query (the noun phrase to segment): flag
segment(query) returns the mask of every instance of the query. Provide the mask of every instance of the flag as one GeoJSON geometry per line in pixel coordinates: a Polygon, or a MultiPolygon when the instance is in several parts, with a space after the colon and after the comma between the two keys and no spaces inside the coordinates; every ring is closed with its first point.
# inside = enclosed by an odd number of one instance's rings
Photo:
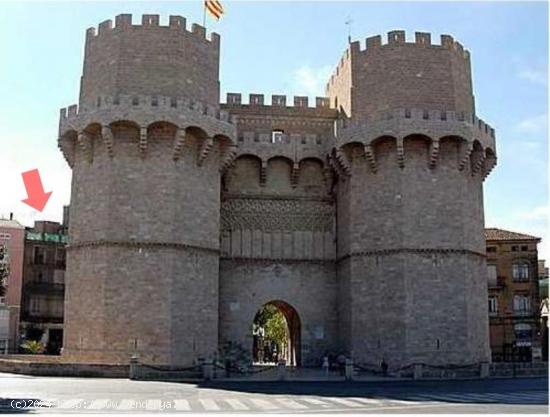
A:
{"type": "Polygon", "coordinates": [[[204,4],[205,8],[209,13],[211,15],[216,19],[219,20],[222,15],[224,14],[224,10],[222,5],[220,1],[216,0],[205,0],[204,4]]]}

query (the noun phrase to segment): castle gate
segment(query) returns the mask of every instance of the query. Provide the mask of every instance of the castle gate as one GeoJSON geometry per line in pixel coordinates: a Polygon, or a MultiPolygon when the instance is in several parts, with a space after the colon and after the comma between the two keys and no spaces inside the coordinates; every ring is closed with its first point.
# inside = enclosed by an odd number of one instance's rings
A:
{"type": "Polygon", "coordinates": [[[301,362],[301,322],[298,312],[289,304],[280,300],[274,300],[266,304],[260,308],[254,318],[254,321],[252,326],[253,342],[252,350],[253,354],[253,362],[258,364],[267,363],[277,363],[281,360],[285,360],[286,364],[292,366],[300,366],[301,362]]]}

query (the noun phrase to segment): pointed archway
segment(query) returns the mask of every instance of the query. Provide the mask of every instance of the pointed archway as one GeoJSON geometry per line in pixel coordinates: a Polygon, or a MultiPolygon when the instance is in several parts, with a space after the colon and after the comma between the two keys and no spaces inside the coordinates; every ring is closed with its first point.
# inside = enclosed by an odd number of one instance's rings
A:
{"type": "Polygon", "coordinates": [[[301,362],[301,322],[298,314],[294,307],[287,303],[281,300],[273,300],[265,304],[259,309],[254,318],[252,329],[253,335],[253,345],[252,349],[254,362],[259,364],[274,363],[283,358],[288,366],[300,366],[301,362]]]}

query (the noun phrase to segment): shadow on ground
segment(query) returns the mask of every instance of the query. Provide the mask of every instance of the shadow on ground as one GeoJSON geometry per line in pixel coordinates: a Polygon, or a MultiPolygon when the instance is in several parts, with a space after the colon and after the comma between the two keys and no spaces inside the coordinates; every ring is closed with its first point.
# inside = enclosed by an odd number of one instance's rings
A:
{"type": "Polygon", "coordinates": [[[432,396],[434,401],[453,403],[490,404],[495,403],[521,405],[548,404],[548,378],[531,378],[529,379],[497,380],[493,379],[483,380],[425,381],[387,381],[365,382],[354,381],[350,382],[335,381],[317,382],[283,381],[237,381],[214,381],[197,383],[198,387],[242,393],[273,395],[292,395],[326,397],[347,397],[372,398],[384,400],[411,401],[429,401],[432,396]],[[536,397],[515,395],[519,393],[537,393],[546,392],[545,396],[537,395],[536,397]]]}

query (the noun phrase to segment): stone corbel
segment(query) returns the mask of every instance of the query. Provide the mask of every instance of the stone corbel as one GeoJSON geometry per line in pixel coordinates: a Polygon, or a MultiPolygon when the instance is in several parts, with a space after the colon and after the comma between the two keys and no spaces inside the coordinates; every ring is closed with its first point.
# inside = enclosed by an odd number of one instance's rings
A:
{"type": "Polygon", "coordinates": [[[173,152],[173,160],[176,161],[180,158],[185,140],[186,134],[185,129],[178,129],[175,134],[173,152]]]}
{"type": "Polygon", "coordinates": [[[230,145],[226,150],[225,154],[221,162],[220,167],[220,172],[222,173],[226,171],[233,163],[236,157],[237,153],[237,146],[235,145],[230,145]]]}
{"type": "Polygon", "coordinates": [[[400,168],[404,168],[405,163],[404,148],[403,139],[402,137],[398,137],[396,141],[397,151],[397,161],[398,165],[400,168]]]}
{"type": "Polygon", "coordinates": [[[90,134],[84,131],[80,131],[78,134],[77,138],[77,142],[80,149],[81,149],[86,160],[87,161],[91,163],[92,161],[92,138],[90,134]]]}
{"type": "Polygon", "coordinates": [[[146,154],[148,142],[148,135],[147,128],[145,127],[141,127],[140,130],[139,149],[140,155],[143,159],[144,158],[146,154]]]}
{"type": "Polygon", "coordinates": [[[434,169],[436,167],[439,155],[439,146],[440,144],[439,139],[433,139],[430,145],[430,151],[429,156],[430,154],[429,167],[430,169],[434,169]]]}
{"type": "Polygon", "coordinates": [[[200,166],[203,164],[214,144],[213,138],[209,137],[203,141],[203,142],[200,148],[198,157],[197,161],[197,165],[200,166]]]}
{"type": "Polygon", "coordinates": [[[113,156],[114,158],[114,139],[112,131],[110,127],[110,126],[105,125],[103,126],[102,127],[101,134],[103,142],[106,148],[108,156],[112,158],[113,156]]]}
{"type": "Polygon", "coordinates": [[[476,160],[472,170],[472,175],[474,175],[480,172],[484,166],[485,160],[486,160],[486,156],[484,152],[481,152],[478,159],[476,160]]]}
{"type": "Polygon", "coordinates": [[[483,172],[483,179],[487,178],[487,177],[491,172],[497,164],[497,160],[496,156],[494,156],[485,159],[484,167],[483,172]]]}
{"type": "Polygon", "coordinates": [[[294,189],[298,184],[299,180],[299,172],[300,172],[299,168],[299,164],[295,162],[293,165],[292,171],[291,174],[291,185],[294,189]]]}
{"type": "Polygon", "coordinates": [[[335,158],[338,164],[343,172],[346,176],[350,176],[351,174],[351,167],[346,155],[345,154],[341,149],[338,149],[335,154],[335,158]]]}
{"type": "Polygon", "coordinates": [[[473,142],[469,142],[466,146],[466,148],[458,166],[459,170],[462,171],[466,165],[466,164],[470,159],[470,157],[473,151],[473,142]]]}
{"type": "Polygon", "coordinates": [[[265,186],[267,174],[267,162],[263,160],[261,161],[260,174],[260,186],[265,186]]]}
{"type": "Polygon", "coordinates": [[[346,176],[345,172],[343,172],[341,165],[340,165],[335,157],[331,155],[332,156],[328,156],[327,160],[328,164],[337,175],[337,176],[342,178],[346,176]]]}
{"type": "Polygon", "coordinates": [[[376,173],[377,171],[377,164],[375,155],[371,145],[364,145],[364,150],[366,159],[369,165],[371,172],[376,173]]]}

